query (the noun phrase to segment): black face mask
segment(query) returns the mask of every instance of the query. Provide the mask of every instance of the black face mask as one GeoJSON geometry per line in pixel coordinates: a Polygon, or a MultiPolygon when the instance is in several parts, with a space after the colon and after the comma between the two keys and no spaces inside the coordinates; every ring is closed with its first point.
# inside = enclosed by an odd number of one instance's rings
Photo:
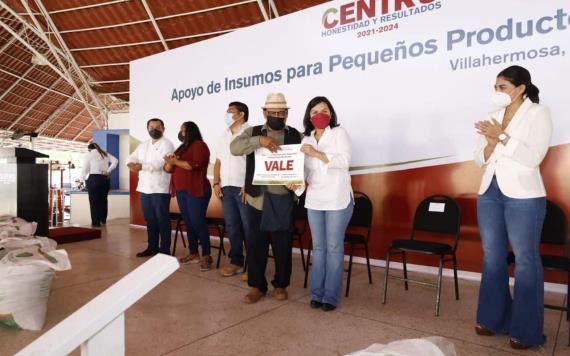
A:
{"type": "Polygon", "coordinates": [[[283,129],[285,126],[285,119],[283,118],[276,117],[272,116],[268,116],[267,119],[267,125],[273,130],[279,131],[283,129]]]}
{"type": "Polygon", "coordinates": [[[180,142],[184,142],[185,136],[181,133],[183,132],[179,132],[178,134],[178,138],[180,142]]]}
{"type": "Polygon", "coordinates": [[[160,130],[154,129],[148,132],[151,137],[152,138],[156,140],[160,139],[162,136],[162,132],[160,130]]]}

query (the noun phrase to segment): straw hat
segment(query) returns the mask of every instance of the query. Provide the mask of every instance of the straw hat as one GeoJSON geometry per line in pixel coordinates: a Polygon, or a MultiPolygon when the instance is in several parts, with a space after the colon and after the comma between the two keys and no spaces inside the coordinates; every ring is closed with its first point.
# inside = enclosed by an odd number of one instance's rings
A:
{"type": "Polygon", "coordinates": [[[265,102],[265,106],[261,107],[264,109],[289,109],[285,97],[283,93],[271,93],[269,94],[268,94],[265,102]]]}

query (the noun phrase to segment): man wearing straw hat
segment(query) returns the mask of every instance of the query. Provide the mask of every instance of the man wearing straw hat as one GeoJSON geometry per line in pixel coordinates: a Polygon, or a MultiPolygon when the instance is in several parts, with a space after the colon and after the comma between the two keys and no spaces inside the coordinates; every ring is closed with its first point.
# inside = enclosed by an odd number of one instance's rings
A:
{"type": "Polygon", "coordinates": [[[285,97],[282,93],[272,93],[267,96],[263,110],[263,114],[266,120],[265,124],[248,128],[230,144],[230,149],[232,154],[237,156],[246,155],[246,170],[245,181],[247,228],[246,236],[248,279],[248,284],[251,288],[247,295],[243,298],[244,303],[249,304],[257,302],[267,293],[268,285],[265,275],[269,242],[271,241],[273,255],[275,259],[275,275],[271,282],[274,287],[274,298],[281,301],[288,299],[287,288],[289,284],[291,273],[294,194],[286,186],[266,185],[252,185],[255,167],[255,150],[263,146],[273,152],[277,152],[282,144],[300,144],[302,135],[295,129],[286,125],[288,114],[288,108],[285,97]]]}

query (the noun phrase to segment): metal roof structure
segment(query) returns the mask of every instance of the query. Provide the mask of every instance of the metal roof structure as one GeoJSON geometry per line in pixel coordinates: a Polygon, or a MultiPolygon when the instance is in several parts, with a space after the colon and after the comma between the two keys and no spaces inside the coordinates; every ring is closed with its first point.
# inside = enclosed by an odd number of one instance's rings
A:
{"type": "Polygon", "coordinates": [[[10,138],[15,133],[38,132],[38,144],[64,150],[72,150],[90,139],[93,130],[107,127],[108,113],[129,111],[129,62],[133,60],[204,40],[326,2],[326,0],[0,0],[0,146],[10,146],[18,142],[10,138]]]}

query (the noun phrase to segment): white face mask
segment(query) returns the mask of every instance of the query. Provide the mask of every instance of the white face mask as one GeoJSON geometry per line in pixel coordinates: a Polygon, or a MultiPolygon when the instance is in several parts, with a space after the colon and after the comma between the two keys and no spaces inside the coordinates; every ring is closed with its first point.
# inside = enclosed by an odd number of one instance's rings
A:
{"type": "Polygon", "coordinates": [[[495,92],[491,100],[494,105],[501,108],[504,108],[511,104],[512,101],[511,96],[503,92],[495,92]]]}
{"type": "Polygon", "coordinates": [[[235,114],[231,113],[226,113],[225,116],[225,123],[229,126],[233,124],[234,120],[233,119],[233,115],[235,114]]]}

